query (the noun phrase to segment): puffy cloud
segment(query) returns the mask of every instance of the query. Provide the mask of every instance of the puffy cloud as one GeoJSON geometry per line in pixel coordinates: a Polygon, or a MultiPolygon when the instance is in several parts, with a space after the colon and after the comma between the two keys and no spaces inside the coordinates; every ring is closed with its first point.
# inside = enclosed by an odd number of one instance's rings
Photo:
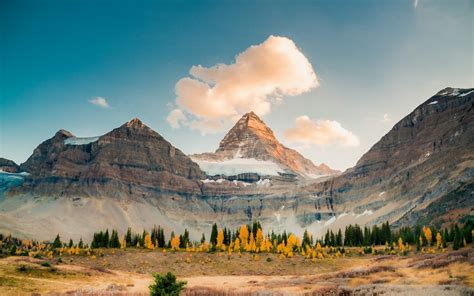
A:
{"type": "Polygon", "coordinates": [[[183,111],[179,109],[175,109],[171,111],[166,119],[170,126],[174,129],[178,128],[182,125],[180,124],[186,124],[187,120],[187,119],[183,111]]]}
{"type": "Polygon", "coordinates": [[[95,105],[99,106],[103,108],[108,108],[110,107],[106,99],[102,97],[96,97],[96,98],[89,100],[89,102],[95,105]]]}
{"type": "Polygon", "coordinates": [[[175,89],[177,97],[176,102],[180,110],[184,111],[191,116],[192,120],[189,127],[206,132],[215,132],[224,129],[234,120],[247,112],[252,111],[261,116],[269,113],[273,103],[281,100],[283,96],[296,96],[320,85],[312,66],[308,60],[291,39],[285,37],[271,36],[262,43],[258,45],[251,46],[235,57],[235,64],[218,64],[208,68],[200,65],[190,67],[190,77],[181,78],[176,84],[175,89]]]}
{"type": "Polygon", "coordinates": [[[359,146],[359,138],[350,131],[342,127],[339,122],[330,120],[321,120],[313,121],[308,116],[304,115],[295,119],[295,126],[284,131],[283,136],[288,142],[304,144],[305,145],[313,145],[324,146],[334,144],[345,146],[359,146]]]}

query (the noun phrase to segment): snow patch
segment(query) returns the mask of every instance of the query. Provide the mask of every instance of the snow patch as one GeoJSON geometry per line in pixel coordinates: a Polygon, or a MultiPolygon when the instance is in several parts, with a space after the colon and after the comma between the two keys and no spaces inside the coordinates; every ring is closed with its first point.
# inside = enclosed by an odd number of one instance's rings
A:
{"type": "Polygon", "coordinates": [[[435,101],[429,103],[428,105],[431,105],[438,104],[438,101],[435,100],[435,101]]]}
{"type": "Polygon", "coordinates": [[[269,187],[270,185],[270,180],[268,179],[261,179],[256,182],[257,186],[265,187],[269,187]]]}
{"type": "Polygon", "coordinates": [[[387,192],[383,191],[379,193],[379,197],[383,196],[383,195],[387,192]]]}
{"type": "Polygon", "coordinates": [[[85,138],[74,137],[68,138],[64,140],[64,144],[67,145],[84,145],[89,144],[95,142],[99,140],[100,136],[95,136],[97,137],[83,137],[85,138]]]}
{"type": "Polygon", "coordinates": [[[328,226],[335,222],[336,220],[336,216],[334,216],[329,219],[330,220],[325,221],[324,226],[328,226]]]}
{"type": "Polygon", "coordinates": [[[339,219],[343,217],[349,215],[345,212],[342,213],[336,218],[339,219]]]}
{"type": "Polygon", "coordinates": [[[235,186],[239,186],[239,184],[245,187],[250,186],[248,185],[252,185],[250,183],[236,180],[234,180],[232,181],[235,186]]]}
{"type": "Polygon", "coordinates": [[[271,161],[267,161],[259,160],[251,158],[233,158],[233,159],[221,161],[209,161],[205,160],[193,159],[200,167],[201,169],[209,175],[221,175],[231,176],[246,173],[255,173],[261,175],[272,175],[277,176],[281,173],[284,173],[284,170],[275,163],[271,161]]]}
{"type": "Polygon", "coordinates": [[[214,179],[210,179],[200,180],[204,183],[221,183],[225,181],[225,179],[224,179],[220,178],[222,179],[212,180],[214,179]]]}
{"type": "Polygon", "coordinates": [[[464,93],[458,96],[462,97],[466,96],[474,92],[474,90],[472,90],[466,93],[464,93]]]}
{"type": "Polygon", "coordinates": [[[370,216],[374,213],[373,212],[372,210],[363,210],[365,211],[361,214],[356,215],[356,219],[357,218],[364,216],[370,216]]]}

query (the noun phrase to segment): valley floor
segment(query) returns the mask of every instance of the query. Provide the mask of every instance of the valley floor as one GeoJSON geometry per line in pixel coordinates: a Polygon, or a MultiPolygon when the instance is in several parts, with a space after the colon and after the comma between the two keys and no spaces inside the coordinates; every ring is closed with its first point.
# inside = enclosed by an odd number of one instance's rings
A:
{"type": "Polygon", "coordinates": [[[5,295],[57,294],[78,295],[147,295],[152,279],[151,273],[156,272],[162,273],[170,271],[177,275],[178,279],[187,281],[186,295],[375,295],[474,295],[474,248],[468,247],[457,251],[449,251],[445,253],[403,256],[393,255],[376,256],[372,255],[353,255],[340,258],[329,258],[312,261],[301,256],[280,259],[276,254],[259,254],[258,257],[245,253],[240,256],[233,253],[229,259],[226,253],[201,253],[171,252],[163,253],[156,250],[130,249],[103,250],[99,256],[63,256],[60,263],[57,259],[48,260],[14,256],[0,259],[0,294],[5,295]]]}

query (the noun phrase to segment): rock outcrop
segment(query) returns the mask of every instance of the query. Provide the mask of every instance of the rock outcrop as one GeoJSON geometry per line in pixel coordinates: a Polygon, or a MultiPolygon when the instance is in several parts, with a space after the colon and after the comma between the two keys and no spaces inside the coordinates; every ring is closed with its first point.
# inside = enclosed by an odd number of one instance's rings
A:
{"type": "Polygon", "coordinates": [[[251,159],[274,162],[288,172],[294,173],[302,176],[309,177],[332,175],[338,172],[330,168],[324,164],[318,166],[314,165],[312,161],[303,157],[300,153],[284,146],[277,140],[273,132],[253,111],[244,115],[226,135],[221,141],[217,150],[213,153],[196,154],[191,156],[193,160],[198,162],[203,161],[212,161],[217,162],[235,159],[251,159]]]}
{"type": "Polygon", "coordinates": [[[20,167],[13,161],[8,159],[2,158],[0,156],[0,171],[11,173],[17,173],[20,171],[20,167]]]}

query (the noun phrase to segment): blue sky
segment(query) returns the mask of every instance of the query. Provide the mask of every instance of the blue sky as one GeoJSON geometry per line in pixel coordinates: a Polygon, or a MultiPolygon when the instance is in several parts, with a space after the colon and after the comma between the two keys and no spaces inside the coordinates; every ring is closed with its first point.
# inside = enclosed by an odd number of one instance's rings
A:
{"type": "Polygon", "coordinates": [[[0,155],[20,163],[26,160],[36,146],[62,128],[80,136],[101,135],[136,116],[186,153],[214,151],[225,131],[205,135],[188,127],[173,129],[165,119],[176,104],[175,85],[179,79],[189,76],[189,70],[194,64],[209,67],[219,63],[232,64],[236,55],[253,45],[262,44],[270,35],[281,36],[291,39],[311,64],[319,80],[320,86],[295,96],[284,96],[263,118],[282,142],[297,149],[316,163],[324,162],[335,168],[344,169],[351,166],[400,119],[443,87],[473,87],[473,1],[443,1],[419,0],[416,7],[412,1],[216,1],[14,1],[0,1],[0,155]],[[303,114],[315,121],[323,119],[336,121],[359,138],[359,146],[329,145],[300,145],[284,141],[282,134],[303,114]],[[97,97],[104,97],[111,107],[105,109],[88,101],[97,97]]]}

